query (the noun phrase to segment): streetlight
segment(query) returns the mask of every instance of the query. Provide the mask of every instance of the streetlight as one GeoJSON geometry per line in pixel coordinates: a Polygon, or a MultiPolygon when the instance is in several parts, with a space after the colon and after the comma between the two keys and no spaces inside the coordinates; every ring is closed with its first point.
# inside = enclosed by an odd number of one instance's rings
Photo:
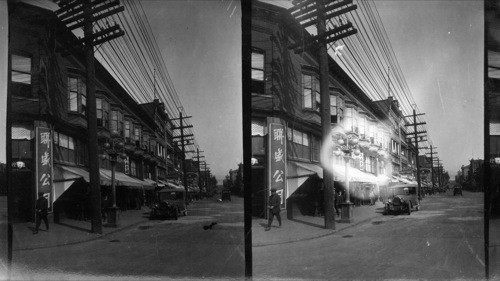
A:
{"type": "MultiPolygon", "coordinates": [[[[354,159],[358,157],[361,153],[359,148],[360,146],[358,137],[352,133],[342,134],[344,133],[338,133],[336,139],[334,139],[335,147],[334,154],[337,156],[343,156],[345,164],[345,178],[346,200],[345,202],[341,203],[341,222],[351,223],[353,219],[353,204],[350,200],[349,181],[349,171],[350,159],[354,159]]],[[[365,145],[365,141],[363,139],[362,144],[365,145]]]]}
{"type": "MultiPolygon", "coordinates": [[[[111,177],[112,197],[112,201],[113,205],[108,210],[107,222],[107,226],[112,227],[117,227],[119,223],[119,215],[118,208],[116,204],[116,197],[115,174],[115,167],[119,157],[123,159],[127,157],[123,151],[124,143],[121,139],[113,138],[112,136],[111,143],[106,142],[103,146],[105,150],[104,152],[109,156],[109,160],[111,165],[111,177]]],[[[105,154],[102,154],[101,156],[102,160],[107,158],[105,154]]]]}

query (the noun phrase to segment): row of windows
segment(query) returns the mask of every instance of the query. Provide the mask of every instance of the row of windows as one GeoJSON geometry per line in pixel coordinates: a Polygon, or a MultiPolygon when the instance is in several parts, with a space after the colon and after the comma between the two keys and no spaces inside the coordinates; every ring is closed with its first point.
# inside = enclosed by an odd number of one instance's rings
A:
{"type": "MultiPolygon", "coordinates": [[[[354,108],[346,108],[344,100],[339,92],[331,89],[330,94],[330,101],[331,123],[338,124],[342,124],[345,129],[359,134],[361,138],[366,138],[373,144],[381,146],[385,149],[389,149],[389,134],[384,130],[374,124],[365,117],[360,115],[354,108]]],[[[319,80],[317,75],[309,73],[302,73],[302,104],[303,108],[319,112],[321,104],[320,99],[319,80]]],[[[263,52],[255,51],[252,54],[252,82],[263,82],[265,79],[265,60],[263,52]]]]}
{"type": "MultiPolygon", "coordinates": [[[[97,125],[111,130],[112,132],[124,137],[128,140],[147,144],[143,147],[154,153],[156,143],[150,143],[148,135],[142,133],[142,126],[135,124],[130,120],[124,119],[123,113],[118,110],[110,110],[110,104],[106,99],[100,98],[96,98],[96,113],[97,125]]],[[[67,94],[68,108],[69,112],[81,114],[85,116],[87,111],[86,84],[82,77],[74,76],[70,76],[67,81],[68,83],[67,94]]],[[[14,54],[11,57],[12,68],[11,77],[15,89],[16,84],[31,85],[32,67],[32,61],[31,57],[14,54]]],[[[30,97],[31,87],[29,90],[19,91],[12,92],[25,97],[30,97]]],[[[165,152],[158,149],[157,156],[164,156],[165,152]]],[[[161,129],[161,132],[165,132],[159,121],[157,123],[161,129]]]]}

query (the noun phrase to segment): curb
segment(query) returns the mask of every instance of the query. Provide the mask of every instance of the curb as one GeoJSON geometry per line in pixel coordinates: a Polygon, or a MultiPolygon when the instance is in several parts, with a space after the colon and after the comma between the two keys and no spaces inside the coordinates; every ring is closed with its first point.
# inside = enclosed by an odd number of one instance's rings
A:
{"type": "Polygon", "coordinates": [[[333,230],[329,233],[317,235],[318,236],[313,236],[309,237],[296,239],[297,240],[279,242],[266,244],[260,244],[252,245],[252,247],[256,247],[254,248],[260,247],[276,245],[286,244],[311,240],[320,238],[333,235],[346,229],[348,229],[375,218],[376,217],[371,217],[349,225],[339,230],[333,230]]]}
{"type": "MultiPolygon", "coordinates": [[[[69,243],[50,245],[45,245],[33,247],[19,248],[13,249],[13,251],[25,251],[41,249],[56,248],[64,246],[74,245],[96,240],[101,239],[115,233],[128,229],[145,222],[146,221],[140,221],[114,230],[104,234],[97,234],[96,233],[94,237],[85,238],[81,240],[69,242],[69,243]]],[[[89,234],[93,234],[95,233],[91,233],[89,234]]]]}

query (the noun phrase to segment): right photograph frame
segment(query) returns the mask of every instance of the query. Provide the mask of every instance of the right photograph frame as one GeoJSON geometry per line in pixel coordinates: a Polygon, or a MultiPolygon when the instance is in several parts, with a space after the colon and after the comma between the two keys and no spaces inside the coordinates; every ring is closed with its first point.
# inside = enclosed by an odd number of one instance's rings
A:
{"type": "Polygon", "coordinates": [[[496,222],[499,208],[495,158],[500,158],[495,149],[494,120],[494,91],[491,73],[500,68],[490,64],[490,53],[495,51],[490,28],[498,18],[498,3],[478,1],[295,1],[251,1],[249,43],[246,67],[251,68],[248,94],[251,104],[251,149],[245,148],[251,161],[245,170],[251,179],[246,213],[251,209],[252,262],[247,262],[254,279],[471,279],[498,278],[499,259],[496,222]]]}

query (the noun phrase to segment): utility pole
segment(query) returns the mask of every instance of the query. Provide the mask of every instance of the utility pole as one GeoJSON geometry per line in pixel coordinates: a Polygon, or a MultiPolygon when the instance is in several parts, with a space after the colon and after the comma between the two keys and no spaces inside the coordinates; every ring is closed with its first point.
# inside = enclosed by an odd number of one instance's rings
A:
{"type": "Polygon", "coordinates": [[[433,155],[436,154],[437,154],[437,152],[433,152],[433,148],[438,148],[436,147],[432,147],[434,146],[430,145],[430,149],[431,153],[429,154],[431,159],[431,174],[432,186],[433,190],[435,187],[434,172],[433,155]]]}
{"type": "MultiPolygon", "coordinates": [[[[302,24],[303,28],[316,24],[317,31],[317,35],[306,40],[289,46],[289,49],[296,49],[295,52],[302,52],[309,47],[315,45],[317,46],[320,75],[320,91],[321,115],[322,139],[330,141],[330,136],[332,127],[330,110],[329,73],[327,44],[357,33],[357,29],[353,28],[350,22],[339,27],[335,27],[331,30],[327,31],[327,20],[345,13],[356,9],[357,5],[352,5],[352,0],[343,1],[307,0],[294,1],[294,7],[288,10],[300,22],[307,21],[302,24]]],[[[331,167],[327,167],[323,169],[324,194],[324,219],[325,229],[335,229],[334,194],[334,181],[331,167]]],[[[351,213],[352,207],[347,213],[351,213]]]]}
{"type": "MultiPolygon", "coordinates": [[[[186,194],[187,196],[188,192],[186,162],[186,158],[185,154],[186,154],[185,146],[191,143],[187,143],[187,142],[192,140],[192,138],[188,139],[184,139],[188,137],[193,137],[193,135],[192,134],[186,135],[184,133],[184,129],[193,127],[192,125],[184,126],[183,124],[183,120],[189,118],[191,118],[191,116],[187,116],[185,117],[183,116],[181,110],[179,113],[179,118],[177,119],[170,119],[173,120],[179,120],[180,126],[176,127],[173,127],[173,129],[179,129],[180,131],[180,136],[178,137],[173,137],[174,139],[179,138],[180,138],[182,153],[182,159],[183,179],[183,183],[186,194]]],[[[188,199],[186,195],[186,206],[188,203],[188,199]]]]}
{"type": "Polygon", "coordinates": [[[197,156],[195,157],[197,160],[197,164],[198,180],[198,184],[201,194],[202,189],[201,180],[201,171],[200,162],[200,158],[204,158],[206,156],[200,156],[199,153],[204,151],[200,151],[198,147],[197,146],[196,153],[197,151],[197,156]]]}
{"type": "Polygon", "coordinates": [[[419,197],[421,193],[421,187],[420,168],[419,159],[418,134],[421,133],[425,133],[425,131],[419,132],[417,130],[417,126],[426,124],[425,122],[417,123],[416,117],[420,115],[425,115],[422,113],[417,115],[415,109],[413,109],[413,115],[404,117],[413,117],[413,124],[407,124],[404,126],[413,126],[413,132],[415,140],[416,154],[417,177],[418,191],[419,197]]]}
{"type": "Polygon", "coordinates": [[[61,0],[58,4],[60,8],[55,13],[70,30],[72,30],[83,27],[84,34],[84,38],[80,40],[84,45],[86,72],[86,89],[88,138],[89,168],[91,219],[91,232],[102,234],[101,199],[97,133],[96,106],[95,87],[94,46],[98,45],[123,35],[124,34],[119,25],[108,26],[104,29],[100,27],[98,20],[104,19],[125,9],[119,5],[118,1],[107,2],[103,1],[79,0],[61,0]],[[99,31],[94,33],[94,25],[99,26],[99,31]]]}
{"type": "Polygon", "coordinates": [[[438,158],[436,159],[437,163],[437,175],[439,187],[441,186],[441,162],[440,164],[441,160],[438,158]]]}

